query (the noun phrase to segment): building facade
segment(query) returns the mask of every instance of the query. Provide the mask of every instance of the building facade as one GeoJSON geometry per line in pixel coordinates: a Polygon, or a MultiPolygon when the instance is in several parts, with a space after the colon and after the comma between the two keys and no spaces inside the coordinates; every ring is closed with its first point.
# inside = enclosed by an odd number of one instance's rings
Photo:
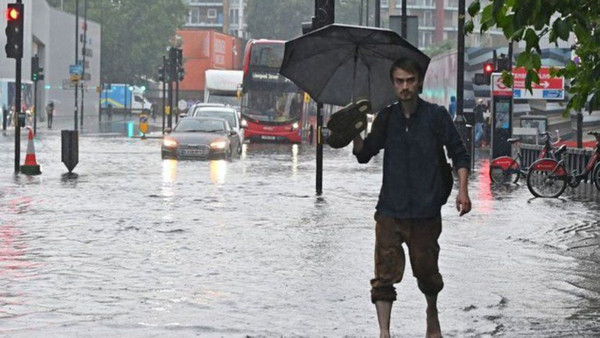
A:
{"type": "MultiPolygon", "coordinates": [[[[24,83],[31,82],[31,57],[37,54],[39,58],[39,66],[44,69],[45,79],[37,83],[37,102],[31,101],[31,105],[36,106],[38,112],[43,111],[38,107],[43,107],[50,101],[55,102],[57,118],[72,118],[74,111],[74,89],[71,85],[69,78],[69,66],[75,63],[75,41],[79,38],[78,53],[79,60],[82,60],[84,17],[79,18],[79,25],[76,24],[74,15],[60,11],[48,5],[46,1],[34,0],[24,0],[24,28],[22,70],[21,78],[24,83]]],[[[100,24],[87,20],[86,69],[87,79],[84,83],[84,110],[86,114],[97,114],[99,98],[96,89],[100,82],[100,47],[101,43],[100,24]]],[[[14,81],[15,75],[15,59],[6,59],[6,53],[0,52],[0,78],[10,81],[14,81]]],[[[0,0],[0,8],[6,8],[7,2],[15,2],[8,0],[0,0]]],[[[0,45],[4,46],[6,42],[5,34],[0,34],[0,45]]],[[[78,106],[81,107],[81,89],[80,87],[78,106]]]]}
{"type": "Polygon", "coordinates": [[[245,21],[245,12],[247,0],[187,0],[189,5],[189,12],[185,27],[187,29],[202,29],[215,30],[223,33],[242,38],[247,38],[247,25],[245,21]]]}
{"type": "MultiPolygon", "coordinates": [[[[412,16],[417,16],[418,20],[418,43],[420,49],[425,49],[435,45],[441,44],[445,41],[457,41],[458,25],[458,6],[459,0],[405,0],[407,7],[407,15],[412,16]]],[[[506,45],[507,42],[500,30],[493,29],[484,35],[475,33],[466,37],[465,42],[465,46],[487,46],[506,45]]],[[[403,0],[381,0],[381,16],[384,21],[391,15],[402,15],[402,4],[403,0]]],[[[474,0],[466,0],[466,9],[474,0]]],[[[477,18],[475,22],[475,27],[479,26],[477,18]]],[[[482,6],[487,5],[486,1],[483,1],[482,6]]]]}

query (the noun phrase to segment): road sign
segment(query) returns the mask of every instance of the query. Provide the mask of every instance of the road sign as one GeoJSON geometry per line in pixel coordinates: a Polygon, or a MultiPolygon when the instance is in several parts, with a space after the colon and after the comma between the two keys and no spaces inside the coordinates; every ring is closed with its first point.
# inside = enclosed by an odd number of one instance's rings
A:
{"type": "Polygon", "coordinates": [[[148,129],[148,115],[144,114],[140,114],[139,119],[139,126],[140,132],[144,135],[145,135],[148,129]]]}
{"type": "Polygon", "coordinates": [[[525,87],[526,69],[522,68],[513,68],[514,86],[514,98],[519,99],[534,99],[557,100],[564,100],[564,77],[550,77],[549,67],[542,67],[538,73],[540,80],[540,84],[532,83],[532,94],[525,87]]]}
{"type": "Polygon", "coordinates": [[[76,82],[80,80],[83,74],[83,69],[82,65],[70,65],[69,68],[70,81],[72,82],[76,82]]]}
{"type": "Polygon", "coordinates": [[[188,106],[186,101],[182,99],[178,101],[178,106],[177,106],[179,110],[183,110],[187,109],[187,105],[188,106]]]}
{"type": "Polygon", "coordinates": [[[492,73],[491,78],[491,83],[492,95],[495,96],[511,97],[513,94],[512,88],[508,87],[502,83],[501,73],[492,73]]]}

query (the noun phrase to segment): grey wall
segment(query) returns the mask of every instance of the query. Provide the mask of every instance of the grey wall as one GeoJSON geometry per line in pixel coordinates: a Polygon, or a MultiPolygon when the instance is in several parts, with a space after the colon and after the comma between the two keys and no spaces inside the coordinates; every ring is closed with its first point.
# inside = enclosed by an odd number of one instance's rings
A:
{"type": "MultiPolygon", "coordinates": [[[[64,79],[69,79],[69,65],[75,64],[75,16],[50,7],[45,0],[23,0],[25,7],[24,54],[22,61],[22,81],[31,80],[31,57],[37,53],[40,58],[40,66],[44,68],[45,80],[38,82],[38,104],[41,108],[50,100],[56,100],[56,113],[57,119],[73,119],[74,107],[74,89],[63,89],[62,83],[64,79]]],[[[91,79],[86,85],[84,110],[86,115],[97,115],[98,99],[96,88],[100,83],[100,25],[88,20],[88,29],[87,33],[88,41],[87,48],[92,49],[93,57],[85,59],[89,62],[90,68],[85,71],[91,74],[91,79]]],[[[0,78],[15,78],[15,60],[6,58],[4,51],[0,49],[0,78]]],[[[3,13],[8,2],[14,2],[14,0],[0,0],[0,8],[3,13]]],[[[80,21],[79,28],[82,34],[83,14],[83,1],[81,1],[80,21]]],[[[4,46],[6,42],[5,34],[0,34],[0,47],[4,46]]],[[[79,42],[79,56],[81,60],[82,43],[79,42]]],[[[81,105],[81,92],[79,92],[79,105],[81,105]]]]}

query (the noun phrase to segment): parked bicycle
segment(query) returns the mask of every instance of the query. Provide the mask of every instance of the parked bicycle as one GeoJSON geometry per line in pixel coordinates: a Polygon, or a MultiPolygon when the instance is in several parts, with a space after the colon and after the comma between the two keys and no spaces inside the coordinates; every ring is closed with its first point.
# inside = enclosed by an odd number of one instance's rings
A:
{"type": "Polygon", "coordinates": [[[574,171],[570,174],[568,173],[563,160],[558,161],[553,159],[542,159],[538,160],[531,165],[527,177],[527,184],[528,188],[533,195],[537,197],[559,197],[565,190],[567,185],[574,188],[578,186],[582,180],[592,173],[591,180],[599,191],[600,189],[600,132],[589,132],[588,135],[593,135],[596,139],[596,144],[594,153],[586,165],[584,170],[578,174],[574,171]]]}
{"type": "MultiPolygon", "coordinates": [[[[523,157],[518,146],[520,142],[520,138],[510,138],[506,141],[513,147],[515,155],[514,157],[506,156],[501,156],[493,159],[490,164],[489,174],[490,178],[493,183],[515,183],[519,180],[520,176],[526,177],[528,172],[528,168],[523,168],[521,164],[523,160],[523,157]]],[[[537,159],[549,158],[558,159],[566,150],[565,144],[557,149],[554,148],[555,143],[552,142],[550,133],[546,131],[540,134],[541,137],[545,137],[544,145],[537,159]]]]}

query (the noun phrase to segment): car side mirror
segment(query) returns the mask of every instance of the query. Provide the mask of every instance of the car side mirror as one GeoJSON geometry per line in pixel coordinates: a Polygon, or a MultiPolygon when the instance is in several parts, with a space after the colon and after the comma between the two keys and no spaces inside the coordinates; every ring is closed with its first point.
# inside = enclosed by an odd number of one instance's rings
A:
{"type": "Polygon", "coordinates": [[[234,130],[230,130],[230,135],[232,136],[236,136],[237,134],[238,133],[234,130]]]}
{"type": "Polygon", "coordinates": [[[172,132],[172,129],[167,127],[167,128],[164,129],[164,133],[167,134],[172,132]]]}

